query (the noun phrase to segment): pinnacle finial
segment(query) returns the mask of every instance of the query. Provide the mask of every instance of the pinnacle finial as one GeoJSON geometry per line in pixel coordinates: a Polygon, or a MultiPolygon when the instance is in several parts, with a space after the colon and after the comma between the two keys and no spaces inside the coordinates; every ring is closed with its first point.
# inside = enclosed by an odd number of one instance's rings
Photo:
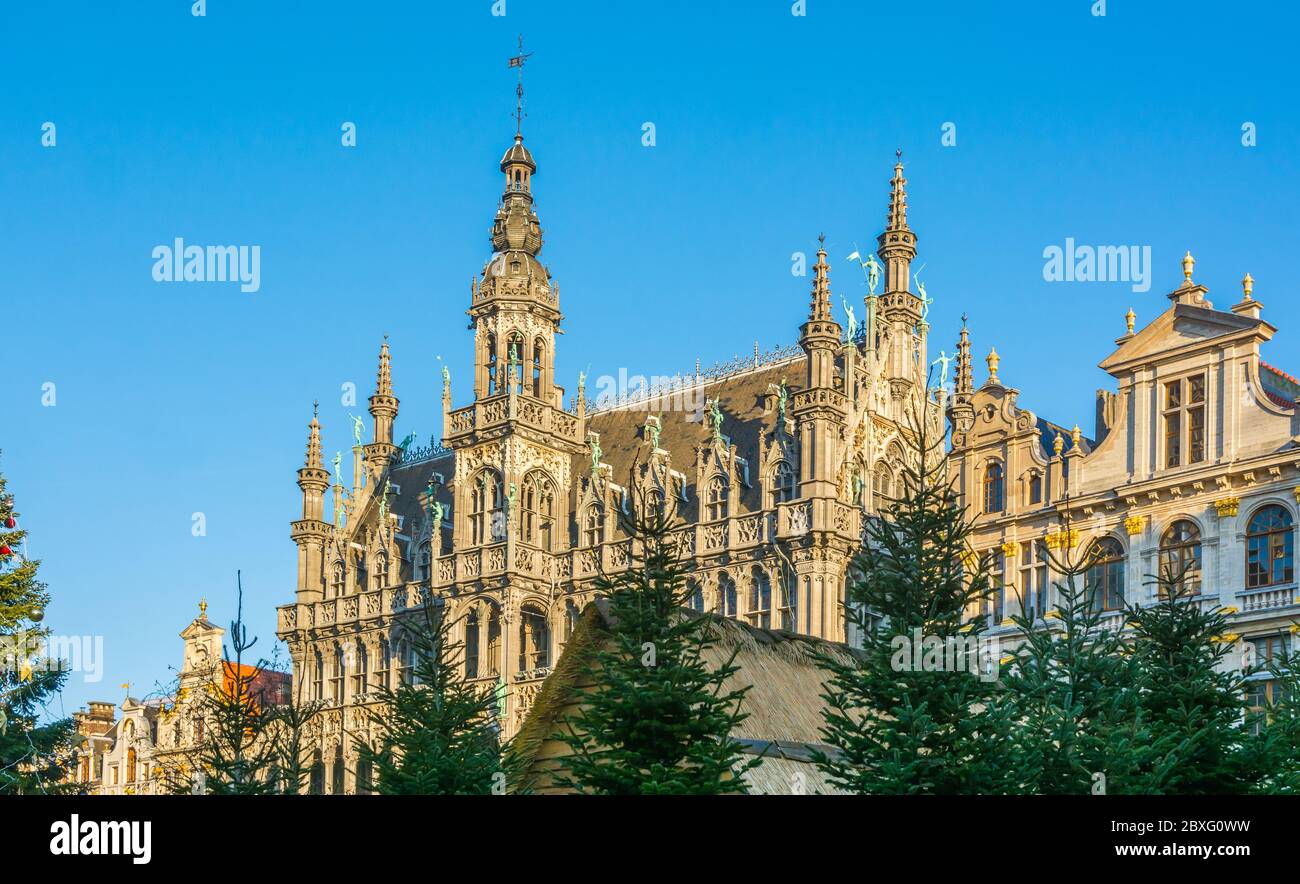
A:
{"type": "Polygon", "coordinates": [[[1125,319],[1127,328],[1127,333],[1130,335],[1134,333],[1136,315],[1133,309],[1130,307],[1125,315],[1125,319]]]}
{"type": "Polygon", "coordinates": [[[826,252],[824,246],[824,233],[818,238],[823,241],[817,253],[817,261],[814,267],[814,276],[812,298],[810,309],[810,320],[828,320],[832,318],[831,293],[829,279],[829,267],[826,262],[826,252]]]}
{"type": "Polygon", "coordinates": [[[1059,457],[1062,454],[1064,446],[1064,438],[1062,434],[1058,432],[1053,439],[1053,451],[1055,455],[1059,457]]]}
{"type": "Polygon", "coordinates": [[[1081,430],[1077,422],[1071,431],[1072,449],[1079,449],[1081,437],[1081,430]]]}
{"type": "Polygon", "coordinates": [[[313,417],[309,425],[309,434],[305,462],[305,467],[309,469],[322,469],[320,434],[317,413],[318,404],[314,402],[313,417]]]}
{"type": "Polygon", "coordinates": [[[208,605],[206,598],[201,598],[199,603],[200,617],[202,618],[206,618],[206,612],[208,605]]]}
{"type": "Polygon", "coordinates": [[[1188,249],[1185,255],[1181,262],[1182,264],[1184,276],[1184,286],[1188,286],[1193,285],[1192,276],[1195,260],[1190,251],[1188,249]]]}
{"type": "Polygon", "coordinates": [[[385,333],[380,350],[376,394],[382,396],[392,396],[390,353],[388,343],[388,337],[385,333]]]}
{"type": "Polygon", "coordinates": [[[1253,284],[1253,279],[1250,273],[1248,271],[1242,279],[1243,294],[1245,300],[1252,300],[1253,284]]]}
{"type": "Polygon", "coordinates": [[[986,362],[990,375],[989,381],[993,382],[998,382],[997,372],[1001,357],[997,353],[994,346],[986,358],[986,362]]]}

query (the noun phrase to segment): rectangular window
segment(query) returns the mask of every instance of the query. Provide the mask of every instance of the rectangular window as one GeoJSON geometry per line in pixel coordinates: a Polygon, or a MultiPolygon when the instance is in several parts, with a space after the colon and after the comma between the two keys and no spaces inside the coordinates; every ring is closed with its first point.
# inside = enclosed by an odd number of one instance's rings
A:
{"type": "Polygon", "coordinates": [[[1165,436],[1166,452],[1165,464],[1167,468],[1180,466],[1181,416],[1179,412],[1175,411],[1165,416],[1166,426],[1165,436]]]}
{"type": "Polygon", "coordinates": [[[1205,414],[1204,405],[1188,408],[1188,464],[1203,462],[1205,456],[1205,414]]]}
{"type": "Polygon", "coordinates": [[[1165,469],[1204,462],[1206,455],[1206,375],[1200,374],[1165,383],[1163,409],[1165,449],[1164,461],[1165,469]]]}

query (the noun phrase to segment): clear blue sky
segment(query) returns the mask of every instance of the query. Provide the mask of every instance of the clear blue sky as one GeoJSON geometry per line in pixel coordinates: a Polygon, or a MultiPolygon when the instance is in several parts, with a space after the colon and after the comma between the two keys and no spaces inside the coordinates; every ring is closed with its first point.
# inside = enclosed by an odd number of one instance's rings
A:
{"type": "Polygon", "coordinates": [[[468,285],[490,252],[487,236],[501,185],[496,164],[513,135],[513,77],[505,64],[521,31],[529,48],[527,141],[541,165],[534,190],[566,316],[557,376],[572,391],[577,373],[667,373],[792,341],[807,305],[808,280],[790,276],[790,255],[827,233],[836,292],[861,297],[861,277],[843,258],[880,232],[895,147],[905,149],[912,221],[933,305],[934,349],[950,348],[965,310],[979,355],[996,343],[1004,377],[1040,415],[1092,431],[1093,391],[1108,380],[1095,366],[1109,352],[1130,304],[1144,323],[1164,309],[1188,247],[1216,305],[1235,303],[1246,270],[1280,335],[1265,357],[1296,373],[1294,279],[1300,185],[1292,4],[1109,0],[1106,18],[1091,17],[1089,0],[870,3],[808,0],[806,17],[792,17],[789,2],[645,2],[508,0],[505,18],[491,16],[492,0],[384,3],[209,0],[206,18],[192,18],[188,0],[4,4],[0,14],[0,290],[4,363],[0,376],[0,459],[54,598],[46,623],[62,634],[103,634],[106,672],[99,685],[68,682],[66,712],[93,698],[120,700],[126,679],[143,691],[180,662],[180,631],[205,595],[217,622],[231,619],[237,567],[244,571],[250,629],[272,644],[275,606],[293,599],[296,554],[288,534],[313,398],[320,398],[330,453],[349,440],[338,390],[348,380],[370,394],[381,335],[390,334],[400,412],[396,434],[437,432],[438,355],[450,361],[458,405],[469,397],[468,285]],[[1072,236],[1078,243],[1151,245],[1156,273],[1151,291],[1136,295],[1127,284],[1045,283],[1042,249],[1072,236]],[[262,290],[250,295],[229,284],[155,284],[152,248],[181,236],[191,243],[260,245],[262,290]],[[340,146],[342,122],[358,124],[358,147],[340,146]],[[1258,147],[1240,145],[1244,121],[1258,126],[1258,147]],[[57,147],[40,146],[43,122],[57,124],[57,147]],[[207,537],[190,536],[194,511],[207,514],[207,537]],[[41,407],[42,383],[56,383],[57,406],[41,407]],[[657,125],[657,147],[640,145],[645,121],[657,125]],[[940,145],[943,123],[956,123],[957,146],[940,145]]]}

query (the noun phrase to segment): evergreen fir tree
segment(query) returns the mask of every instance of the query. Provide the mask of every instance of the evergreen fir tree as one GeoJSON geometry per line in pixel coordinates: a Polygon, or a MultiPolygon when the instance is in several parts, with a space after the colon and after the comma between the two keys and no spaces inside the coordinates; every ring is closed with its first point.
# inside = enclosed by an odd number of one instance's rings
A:
{"type": "Polygon", "coordinates": [[[60,691],[67,677],[61,662],[44,656],[49,630],[39,626],[50,598],[46,585],[37,580],[38,561],[26,558],[23,552],[26,532],[18,527],[13,497],[7,492],[5,476],[0,475],[0,795],[69,792],[78,787],[61,783],[72,760],[73,722],[68,718],[41,723],[51,699],[60,691]]]}
{"type": "Polygon", "coordinates": [[[980,642],[988,620],[984,607],[993,595],[987,558],[971,552],[969,521],[945,467],[942,430],[918,401],[911,410],[906,434],[913,459],[904,466],[902,495],[888,503],[881,518],[866,521],[866,542],[853,568],[861,576],[849,586],[846,617],[862,638],[858,662],[845,664],[824,656],[821,665],[829,671],[823,731],[826,741],[841,751],[836,757],[821,756],[817,761],[836,785],[859,794],[985,794],[1012,791],[1011,765],[1002,756],[1010,724],[996,685],[998,660],[984,658],[989,649],[980,642]],[[926,651],[919,660],[911,653],[919,636],[926,651]]]}
{"type": "MultiPolygon", "coordinates": [[[[1001,680],[1014,725],[1006,756],[1013,765],[1016,791],[1026,794],[1117,794],[1140,790],[1139,769],[1155,770],[1166,764],[1144,721],[1141,672],[1121,620],[1102,628],[1103,613],[1094,603],[1084,579],[1089,563],[1086,557],[1073,556],[1068,547],[1060,553],[1047,553],[1046,564],[1063,578],[1054,585],[1057,604],[1039,620],[1035,606],[1019,596],[1019,607],[1009,617],[1019,629],[1018,645],[1001,680]]],[[[1068,521],[1061,535],[1071,536],[1068,521]]]]}
{"type": "Polygon", "coordinates": [[[1146,720],[1153,744],[1161,749],[1159,758],[1141,771],[1138,791],[1156,794],[1240,794],[1254,790],[1267,775],[1272,753],[1269,736],[1251,734],[1246,698],[1247,680],[1259,667],[1236,668],[1226,659],[1236,646],[1224,608],[1204,605],[1184,576],[1162,572],[1155,580],[1160,596],[1154,605],[1128,607],[1134,655],[1142,673],[1141,711],[1146,720]]]}
{"type": "MultiPolygon", "coordinates": [[[[1246,721],[1248,730],[1264,744],[1258,750],[1266,753],[1260,766],[1265,770],[1252,791],[1265,794],[1300,795],[1300,657],[1292,646],[1268,661],[1257,661],[1260,665],[1247,675],[1248,682],[1257,692],[1258,708],[1250,709],[1246,721]]],[[[1292,625],[1289,640],[1293,642],[1300,627],[1292,625]]]]}
{"type": "Polygon", "coordinates": [[[380,794],[483,795],[502,791],[510,758],[500,744],[496,692],[467,682],[463,676],[461,645],[451,639],[451,620],[446,615],[442,599],[426,602],[414,618],[396,627],[411,644],[415,659],[410,674],[401,676],[395,690],[381,685],[378,704],[370,713],[375,734],[372,741],[359,747],[361,766],[373,772],[372,788],[380,794]]]}
{"type": "Polygon", "coordinates": [[[662,507],[641,507],[622,519],[632,542],[634,560],[627,570],[615,576],[601,575],[596,584],[600,594],[608,598],[610,631],[585,666],[582,679],[594,686],[583,694],[579,711],[565,720],[567,731],[558,737],[571,749],[556,777],[557,785],[590,794],[618,795],[743,793],[748,787],[742,773],[760,763],[758,758],[746,759],[730,733],[748,716],[741,710],[746,689],[727,689],[726,682],[738,671],[733,656],[723,665],[711,667],[704,655],[716,642],[713,617],[687,611],[686,570],[662,507]]]}

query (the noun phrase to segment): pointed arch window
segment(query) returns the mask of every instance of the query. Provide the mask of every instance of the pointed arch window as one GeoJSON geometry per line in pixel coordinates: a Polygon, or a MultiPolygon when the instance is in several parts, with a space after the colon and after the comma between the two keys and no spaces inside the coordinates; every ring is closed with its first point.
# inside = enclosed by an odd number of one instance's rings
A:
{"type": "Polygon", "coordinates": [[[385,553],[380,553],[376,561],[376,567],[371,579],[371,589],[376,590],[380,589],[387,583],[388,567],[388,557],[385,553]]]}
{"type": "Polygon", "coordinates": [[[380,641],[378,662],[377,683],[380,688],[391,689],[392,685],[390,679],[392,664],[392,654],[389,640],[385,637],[381,637],[380,641]]]}
{"type": "Polygon", "coordinates": [[[889,504],[893,489],[893,474],[888,464],[883,460],[878,462],[873,472],[872,483],[872,490],[874,506],[878,511],[889,504]]]}
{"type": "Polygon", "coordinates": [[[488,469],[480,473],[471,490],[470,526],[472,543],[479,544],[496,541],[504,538],[504,523],[502,486],[500,476],[494,470],[488,469]]]}
{"type": "Polygon", "coordinates": [[[368,690],[369,666],[369,653],[365,644],[358,641],[355,648],[356,658],[353,676],[353,693],[357,696],[363,694],[368,690]]]}
{"type": "Polygon", "coordinates": [[[771,583],[767,572],[759,566],[754,566],[752,573],[751,588],[747,618],[752,625],[766,629],[771,627],[771,583]]]}
{"type": "Polygon", "coordinates": [[[545,613],[531,606],[524,606],[520,613],[519,638],[519,654],[518,667],[519,671],[528,671],[549,666],[550,635],[549,624],[545,613]]]}
{"type": "Polygon", "coordinates": [[[524,541],[538,546],[545,550],[550,551],[554,523],[555,497],[554,485],[547,476],[538,470],[528,474],[523,484],[521,523],[521,536],[524,541]]]}
{"type": "Polygon", "coordinates": [[[485,674],[492,677],[498,677],[501,672],[501,623],[498,609],[493,607],[489,616],[487,627],[486,656],[484,669],[486,670],[485,674]]]}
{"type": "Polygon", "coordinates": [[[1085,577],[1085,584],[1093,610],[1108,611],[1121,609],[1125,602],[1124,574],[1125,564],[1124,550],[1117,539],[1106,537],[1094,543],[1090,550],[1089,557],[1090,564],[1085,577]]]}
{"type": "Polygon", "coordinates": [[[593,548],[599,545],[602,539],[603,511],[600,505],[594,503],[588,506],[584,519],[583,542],[586,547],[593,548]]]}
{"type": "Polygon", "coordinates": [[[1289,583],[1294,580],[1294,538],[1293,519],[1289,511],[1278,505],[1269,505],[1257,510],[1248,523],[1247,536],[1247,588],[1256,588],[1289,583]]]}
{"type": "Polygon", "coordinates": [[[541,337],[534,339],[532,358],[532,395],[537,398],[542,398],[542,379],[544,360],[545,344],[541,337]]]}
{"type": "Polygon", "coordinates": [[[795,470],[785,459],[777,461],[773,471],[772,496],[771,506],[793,500],[795,496],[795,470]]]}
{"type": "Polygon", "coordinates": [[[420,544],[417,555],[417,569],[419,579],[432,580],[432,545],[430,541],[425,541],[420,544]]]}
{"type": "Polygon", "coordinates": [[[479,638],[480,624],[478,611],[472,611],[466,616],[464,646],[464,667],[466,679],[474,679],[478,677],[479,669],[479,638]]]}
{"type": "Polygon", "coordinates": [[[727,517],[727,505],[729,489],[726,479],[721,476],[714,476],[708,483],[706,487],[706,521],[719,521],[727,517]]]}
{"type": "Polygon", "coordinates": [[[324,698],[324,672],[325,670],[323,656],[318,648],[314,653],[314,660],[312,690],[312,696],[315,701],[322,701],[324,698]]]}
{"type": "Polygon", "coordinates": [[[357,555],[355,562],[355,591],[365,591],[369,584],[369,576],[366,558],[364,552],[357,555]]]}
{"type": "Polygon", "coordinates": [[[737,617],[737,594],[735,581],[724,571],[719,577],[719,597],[720,613],[726,617],[737,617]]]}
{"type": "Polygon", "coordinates": [[[687,604],[689,608],[702,614],[705,610],[704,597],[702,586],[696,581],[692,579],[687,581],[687,604]]]}
{"type": "Polygon", "coordinates": [[[1000,462],[993,461],[986,466],[983,479],[983,512],[989,514],[1002,512],[1004,508],[1004,471],[1000,462]]]}
{"type": "Polygon", "coordinates": [[[797,602],[798,598],[797,585],[797,575],[787,567],[782,572],[779,597],[780,605],[780,628],[789,631],[795,630],[797,625],[797,602]]]}
{"type": "Polygon", "coordinates": [[[341,704],[344,700],[344,680],[346,668],[344,651],[341,646],[335,645],[333,655],[333,668],[331,682],[331,700],[341,704]]]}
{"type": "Polygon", "coordinates": [[[1175,521],[1166,529],[1161,538],[1159,553],[1160,574],[1158,587],[1160,598],[1166,598],[1170,586],[1177,585],[1181,587],[1181,593],[1188,595],[1199,595],[1201,588],[1201,570],[1202,548],[1200,531],[1192,521],[1184,519],[1175,521]]]}
{"type": "Polygon", "coordinates": [[[330,597],[335,598],[342,597],[345,591],[346,580],[344,564],[341,561],[334,564],[331,572],[330,591],[330,597]]]}

